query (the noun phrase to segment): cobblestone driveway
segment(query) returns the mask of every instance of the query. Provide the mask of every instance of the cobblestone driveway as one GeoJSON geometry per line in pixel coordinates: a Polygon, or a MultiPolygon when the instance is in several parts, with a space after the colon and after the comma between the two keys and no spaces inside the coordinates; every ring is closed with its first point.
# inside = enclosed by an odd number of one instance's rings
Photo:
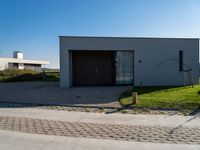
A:
{"type": "Polygon", "coordinates": [[[110,106],[119,107],[118,99],[121,93],[127,89],[127,87],[122,86],[118,86],[96,87],[80,87],[64,88],[60,88],[58,82],[15,82],[11,83],[0,83],[0,102],[18,102],[29,103],[46,104],[65,105],[70,104],[79,105],[110,106]]]}
{"type": "Polygon", "coordinates": [[[118,140],[133,141],[148,142],[171,143],[199,144],[200,144],[200,128],[193,128],[179,127],[175,128],[169,127],[159,127],[143,126],[117,125],[105,124],[83,123],[66,122],[49,120],[28,118],[10,117],[0,116],[0,129],[5,130],[30,133],[40,134],[55,135],[60,136],[83,137],[90,138],[111,139],[118,140]]]}

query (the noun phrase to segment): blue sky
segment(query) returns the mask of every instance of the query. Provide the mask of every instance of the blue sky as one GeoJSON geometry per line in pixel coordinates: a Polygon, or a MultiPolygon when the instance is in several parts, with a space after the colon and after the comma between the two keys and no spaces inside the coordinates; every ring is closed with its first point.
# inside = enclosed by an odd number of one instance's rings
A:
{"type": "Polygon", "coordinates": [[[59,48],[58,35],[74,35],[107,36],[120,36],[153,37],[191,37],[200,38],[200,0],[0,0],[0,56],[8,57],[12,56],[12,51],[17,50],[23,51],[26,58],[49,60],[51,64],[50,67],[55,68],[59,67],[59,48]]]}

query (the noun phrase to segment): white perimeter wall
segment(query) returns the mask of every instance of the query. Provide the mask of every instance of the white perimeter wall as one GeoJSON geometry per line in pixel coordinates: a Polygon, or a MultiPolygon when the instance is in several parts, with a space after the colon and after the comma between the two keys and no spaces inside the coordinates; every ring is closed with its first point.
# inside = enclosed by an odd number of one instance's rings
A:
{"type": "MultiPolygon", "coordinates": [[[[84,37],[60,37],[60,68],[61,72],[60,87],[68,87],[72,84],[71,79],[70,57],[69,50],[111,50],[115,51],[120,50],[134,50],[134,82],[135,86],[139,86],[141,83],[145,86],[153,86],[184,85],[184,72],[179,72],[179,50],[183,50],[184,54],[184,63],[187,68],[192,68],[192,80],[195,85],[199,82],[199,39],[181,39],[159,38],[106,38],[84,37]],[[143,63],[138,63],[140,59],[143,63]]],[[[185,72],[185,77],[188,77],[185,72]]]]}
{"type": "MultiPolygon", "coordinates": [[[[0,58],[0,70],[10,69],[9,68],[9,62],[3,61],[2,62],[0,58]]],[[[24,68],[24,64],[19,63],[18,69],[21,70],[25,69],[24,68]]]]}
{"type": "Polygon", "coordinates": [[[5,62],[0,60],[0,70],[3,70],[8,69],[8,62],[5,62]]]}

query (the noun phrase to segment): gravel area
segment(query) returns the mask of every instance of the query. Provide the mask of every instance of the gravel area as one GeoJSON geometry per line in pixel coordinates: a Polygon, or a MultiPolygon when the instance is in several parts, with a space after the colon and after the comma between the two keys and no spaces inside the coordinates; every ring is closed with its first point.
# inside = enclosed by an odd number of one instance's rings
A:
{"type": "Polygon", "coordinates": [[[41,134],[61,136],[80,137],[89,138],[121,140],[128,141],[152,142],[155,143],[171,143],[194,144],[200,144],[200,128],[196,128],[178,127],[177,128],[165,127],[142,126],[122,125],[108,124],[88,123],[66,122],[50,120],[42,119],[25,118],[13,117],[0,116],[0,129],[5,130],[21,132],[37,134],[41,134]]]}
{"type": "MultiPolygon", "coordinates": [[[[160,110],[156,110],[144,108],[123,108],[119,106],[119,109],[115,103],[115,108],[114,106],[113,108],[113,103],[109,103],[108,105],[94,105],[90,107],[91,106],[67,106],[53,105],[37,104],[23,103],[5,102],[0,102],[0,108],[27,108],[44,109],[48,110],[69,111],[82,112],[101,113],[105,113],[109,114],[113,113],[132,114],[139,114],[158,115],[193,115],[192,113],[194,113],[194,110],[160,110]],[[110,106],[112,107],[109,107],[110,106]]],[[[199,109],[197,110],[196,110],[194,115],[200,113],[200,109],[199,109]]]]}
{"type": "Polygon", "coordinates": [[[121,107],[120,106],[118,102],[118,99],[121,93],[127,89],[127,87],[123,86],[118,86],[96,87],[81,87],[63,88],[59,88],[59,83],[57,82],[13,82],[11,83],[0,83],[0,102],[17,102],[30,103],[47,104],[66,105],[64,104],[79,105],[101,106],[121,107]]]}

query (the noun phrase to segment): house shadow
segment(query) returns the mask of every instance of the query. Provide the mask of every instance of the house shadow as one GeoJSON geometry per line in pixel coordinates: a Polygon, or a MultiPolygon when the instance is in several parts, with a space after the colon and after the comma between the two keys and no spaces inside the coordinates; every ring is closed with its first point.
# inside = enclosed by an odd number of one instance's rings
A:
{"type": "Polygon", "coordinates": [[[111,113],[115,111],[116,109],[116,112],[121,109],[124,109],[121,107],[117,107],[107,106],[103,106],[99,105],[101,106],[89,105],[74,105],[68,104],[70,105],[66,104],[65,105],[53,104],[45,104],[31,103],[15,102],[10,102],[4,101],[6,102],[1,101],[0,104],[0,108],[48,108],[48,109],[52,107],[52,109],[56,108],[60,109],[61,107],[64,111],[65,108],[85,108],[102,109],[107,109],[112,110],[111,113]]]}
{"type": "Polygon", "coordinates": [[[184,127],[184,125],[198,118],[200,118],[200,109],[197,111],[199,112],[194,115],[192,115],[192,117],[181,124],[169,131],[171,132],[168,133],[172,134],[177,130],[180,128],[184,127]]]}

